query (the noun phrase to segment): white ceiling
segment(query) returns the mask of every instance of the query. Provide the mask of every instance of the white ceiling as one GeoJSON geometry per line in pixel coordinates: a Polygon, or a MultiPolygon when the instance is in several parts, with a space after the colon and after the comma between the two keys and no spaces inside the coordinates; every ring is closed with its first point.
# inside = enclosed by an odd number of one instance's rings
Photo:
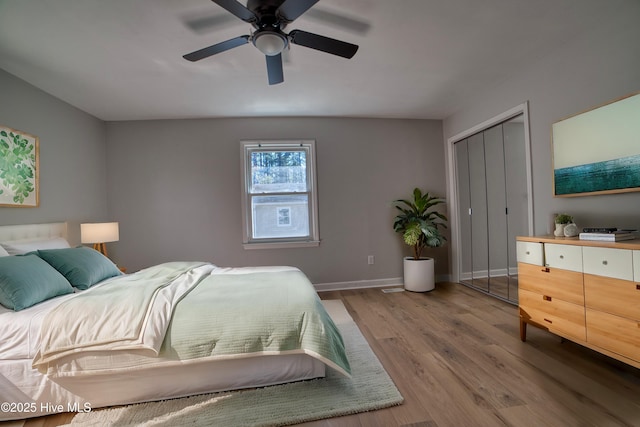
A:
{"type": "Polygon", "coordinates": [[[251,27],[208,0],[0,0],[0,68],[103,120],[272,116],[333,116],[443,119],[460,108],[469,97],[522,71],[524,67],[614,13],[617,0],[322,0],[285,30],[300,29],[357,44],[361,49],[349,60],[293,44],[284,67],[285,83],[272,86],[267,85],[265,58],[251,43],[195,63],[184,60],[181,55],[249,32],[251,27]],[[362,25],[348,28],[321,17],[338,15],[358,21],[362,25]],[[193,28],[200,18],[210,25],[200,29],[193,28]]]}

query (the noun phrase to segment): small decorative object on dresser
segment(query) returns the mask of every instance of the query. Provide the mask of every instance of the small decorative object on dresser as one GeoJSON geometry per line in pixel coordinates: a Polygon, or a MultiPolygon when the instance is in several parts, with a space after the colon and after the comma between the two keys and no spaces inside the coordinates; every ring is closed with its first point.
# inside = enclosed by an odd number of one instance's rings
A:
{"type": "Polygon", "coordinates": [[[580,235],[580,240],[596,240],[604,242],[618,242],[622,240],[633,240],[640,236],[637,232],[637,230],[618,230],[617,228],[607,229],[601,229],[605,231],[588,231],[594,229],[589,229],[585,228],[580,235]]]}
{"type": "Polygon", "coordinates": [[[564,229],[568,223],[569,224],[573,222],[573,216],[566,214],[557,214],[554,221],[555,223],[555,228],[554,235],[557,237],[564,237],[564,229]]]}
{"type": "Polygon", "coordinates": [[[566,224],[564,228],[564,236],[567,237],[573,237],[578,236],[579,232],[578,228],[576,224],[572,222],[573,223],[566,224]]]}
{"type": "Polygon", "coordinates": [[[404,272],[404,289],[420,293],[435,289],[434,259],[420,256],[426,247],[438,247],[443,245],[446,239],[440,232],[439,226],[446,228],[447,217],[431,208],[445,201],[437,196],[432,196],[427,192],[423,194],[419,188],[414,188],[412,200],[395,200],[396,208],[402,212],[395,219],[393,227],[395,231],[402,234],[404,242],[413,248],[413,257],[405,257],[403,262],[404,272]]]}

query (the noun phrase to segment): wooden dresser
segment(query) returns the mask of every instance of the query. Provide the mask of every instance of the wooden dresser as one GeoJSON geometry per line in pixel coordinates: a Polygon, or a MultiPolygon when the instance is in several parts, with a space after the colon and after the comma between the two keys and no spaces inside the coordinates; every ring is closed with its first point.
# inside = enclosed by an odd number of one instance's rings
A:
{"type": "Polygon", "coordinates": [[[614,243],[544,236],[540,237],[517,237],[520,328],[520,337],[525,342],[527,323],[536,326],[636,367],[640,369],[640,239],[614,243]]]}

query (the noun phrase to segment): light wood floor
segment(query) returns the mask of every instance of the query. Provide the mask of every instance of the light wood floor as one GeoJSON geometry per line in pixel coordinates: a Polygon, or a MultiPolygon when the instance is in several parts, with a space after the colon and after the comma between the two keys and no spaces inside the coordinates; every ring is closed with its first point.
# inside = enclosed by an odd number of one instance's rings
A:
{"type": "MultiPolygon", "coordinates": [[[[405,398],[403,405],[377,411],[303,424],[308,427],[404,426],[408,427],[525,426],[540,427],[599,426],[640,426],[640,370],[631,367],[536,328],[529,327],[526,344],[519,341],[517,307],[500,301],[458,284],[439,283],[434,291],[424,294],[405,292],[384,294],[378,289],[325,292],[320,295],[324,299],[341,299],[405,398]]],[[[27,421],[25,427],[56,426],[68,422],[72,415],[62,414],[27,421]]]]}

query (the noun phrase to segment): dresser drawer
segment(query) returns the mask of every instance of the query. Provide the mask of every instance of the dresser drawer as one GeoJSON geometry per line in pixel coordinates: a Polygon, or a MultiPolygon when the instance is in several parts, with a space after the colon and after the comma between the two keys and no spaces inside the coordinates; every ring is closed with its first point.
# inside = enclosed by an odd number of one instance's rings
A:
{"type": "Polygon", "coordinates": [[[516,244],[517,257],[517,261],[519,262],[542,266],[544,264],[543,243],[517,241],[516,244]]]}
{"type": "Polygon", "coordinates": [[[587,338],[587,342],[594,345],[637,361],[640,361],[640,322],[590,309],[586,309],[586,322],[588,330],[587,338]]]}
{"type": "Polygon", "coordinates": [[[519,289],[523,289],[576,304],[584,305],[583,274],[578,272],[532,265],[530,264],[518,263],[518,283],[519,289]]]}
{"type": "Polygon", "coordinates": [[[640,283],[640,250],[634,250],[633,253],[632,258],[633,256],[634,279],[635,281],[640,283]]]}
{"type": "Polygon", "coordinates": [[[552,332],[567,338],[586,341],[585,315],[585,310],[583,306],[578,305],[555,298],[545,296],[523,289],[519,289],[519,299],[520,315],[526,322],[530,321],[542,326],[552,332]]]}
{"type": "Polygon", "coordinates": [[[585,273],[584,279],[585,303],[586,307],[594,309],[640,321],[640,285],[636,282],[586,274],[585,273]]]}
{"type": "Polygon", "coordinates": [[[632,281],[633,279],[633,266],[632,251],[625,249],[618,249],[594,247],[583,247],[583,258],[584,272],[590,274],[632,281]]]}
{"type": "Polygon", "coordinates": [[[545,265],[551,267],[579,272],[583,272],[583,266],[582,247],[569,245],[555,244],[544,244],[545,260],[545,265]]]}

